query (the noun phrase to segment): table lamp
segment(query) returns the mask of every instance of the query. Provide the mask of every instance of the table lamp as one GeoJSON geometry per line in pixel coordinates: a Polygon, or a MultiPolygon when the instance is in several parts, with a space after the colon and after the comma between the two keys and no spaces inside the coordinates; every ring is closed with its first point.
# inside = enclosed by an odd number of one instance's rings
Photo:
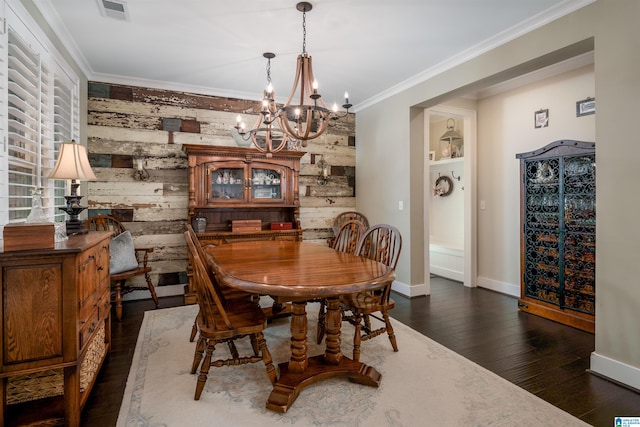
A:
{"type": "Polygon", "coordinates": [[[73,140],[65,144],[61,142],[57,161],[53,169],[47,178],[66,180],[71,178],[71,194],[65,197],[67,206],[58,208],[69,214],[69,218],[66,222],[67,235],[78,234],[83,234],[87,232],[84,226],[84,221],[79,220],[78,215],[87,208],[80,206],[81,196],[77,194],[77,190],[80,184],[77,180],[97,180],[93,172],[89,163],[86,148],[73,140]]]}

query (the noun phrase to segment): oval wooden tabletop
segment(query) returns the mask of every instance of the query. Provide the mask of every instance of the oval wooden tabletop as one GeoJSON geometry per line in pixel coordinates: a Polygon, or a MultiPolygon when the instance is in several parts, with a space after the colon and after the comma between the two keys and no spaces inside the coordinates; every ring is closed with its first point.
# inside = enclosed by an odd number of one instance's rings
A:
{"type": "Polygon", "coordinates": [[[369,259],[340,252],[319,244],[290,241],[248,241],[228,243],[217,247],[209,246],[204,248],[208,263],[213,265],[220,280],[230,286],[249,292],[284,297],[293,297],[314,298],[353,293],[364,290],[378,289],[395,279],[394,270],[385,265],[369,259]]]}

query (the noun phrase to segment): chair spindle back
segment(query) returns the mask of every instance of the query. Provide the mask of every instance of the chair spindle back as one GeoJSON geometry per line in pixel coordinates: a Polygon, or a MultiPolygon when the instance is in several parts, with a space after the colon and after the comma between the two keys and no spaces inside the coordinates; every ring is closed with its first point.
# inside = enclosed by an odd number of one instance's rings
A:
{"type": "Polygon", "coordinates": [[[373,226],[366,230],[359,243],[356,254],[382,263],[394,269],[396,268],[402,245],[402,238],[398,229],[390,225],[384,224],[379,224],[373,226]]]}
{"type": "Polygon", "coordinates": [[[360,239],[366,230],[365,224],[359,220],[353,219],[343,223],[334,239],[332,248],[338,251],[353,254],[356,252],[360,239]]]}
{"type": "MultiPolygon", "coordinates": [[[[219,290],[217,282],[214,276],[210,274],[204,260],[200,255],[202,249],[198,250],[199,242],[193,239],[189,231],[185,231],[185,237],[193,264],[194,281],[198,304],[200,305],[201,319],[206,322],[213,322],[216,317],[213,313],[218,313],[222,318],[225,324],[228,329],[233,329],[233,326],[228,317],[224,307],[222,296],[219,290]]],[[[215,325],[206,325],[212,329],[217,329],[215,325]]]]}

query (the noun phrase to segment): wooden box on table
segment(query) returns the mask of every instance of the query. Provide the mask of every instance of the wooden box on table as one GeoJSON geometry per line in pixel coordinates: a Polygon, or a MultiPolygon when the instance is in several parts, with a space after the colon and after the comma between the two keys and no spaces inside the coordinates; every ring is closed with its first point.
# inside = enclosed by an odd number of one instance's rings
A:
{"type": "Polygon", "coordinates": [[[55,228],[53,223],[22,223],[20,224],[9,224],[5,225],[3,230],[4,248],[4,252],[13,251],[35,249],[54,249],[54,238],[55,228]]]}
{"type": "Polygon", "coordinates": [[[261,220],[257,219],[258,220],[232,220],[232,233],[241,233],[261,231],[261,220]]]}

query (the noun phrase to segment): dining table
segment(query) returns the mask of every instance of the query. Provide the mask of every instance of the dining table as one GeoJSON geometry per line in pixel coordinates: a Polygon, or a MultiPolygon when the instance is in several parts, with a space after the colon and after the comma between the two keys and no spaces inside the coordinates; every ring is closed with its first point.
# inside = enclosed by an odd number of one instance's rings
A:
{"type": "Polygon", "coordinates": [[[352,360],[341,352],[341,332],[342,316],[339,301],[341,295],[379,289],[391,283],[395,278],[394,270],[382,263],[363,257],[337,251],[322,244],[309,242],[268,240],[231,242],[221,246],[204,246],[206,262],[212,265],[220,282],[237,289],[261,295],[269,295],[283,302],[292,302],[292,311],[290,325],[290,357],[288,361],[279,364],[279,375],[265,405],[268,409],[284,413],[289,409],[303,388],[320,380],[335,377],[345,377],[356,383],[378,387],[382,376],[374,367],[352,360]],[[306,311],[307,300],[326,299],[325,338],[324,354],[309,356],[307,344],[308,321],[306,311]]]}

